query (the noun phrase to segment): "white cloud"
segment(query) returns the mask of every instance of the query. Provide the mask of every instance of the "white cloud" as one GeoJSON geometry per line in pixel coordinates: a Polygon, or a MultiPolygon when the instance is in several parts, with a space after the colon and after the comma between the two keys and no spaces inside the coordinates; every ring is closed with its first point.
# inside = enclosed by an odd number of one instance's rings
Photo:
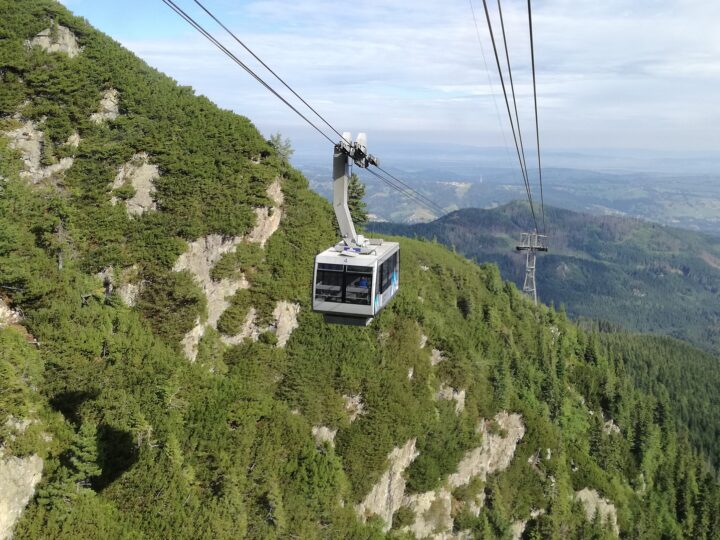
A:
{"type": "MultiPolygon", "coordinates": [[[[501,143],[496,104],[506,125],[507,121],[480,0],[473,0],[493,81],[490,87],[478,44],[468,1],[400,0],[372,0],[352,5],[326,0],[302,1],[279,0],[238,2],[217,0],[209,6],[304,97],[341,130],[399,134],[410,139],[453,140],[460,137],[494,145],[501,143]]],[[[720,3],[697,0],[547,0],[534,5],[535,40],[542,139],[549,148],[634,146],[647,148],[714,149],[720,147],[720,109],[716,106],[720,67],[720,3]]],[[[123,28],[105,29],[151,63],[220,103],[249,117],[265,131],[288,130],[313,138],[312,129],[301,130],[302,121],[208,44],[187,31],[177,31],[177,38],[133,40],[123,39],[123,28]]],[[[528,134],[533,123],[526,2],[518,0],[506,0],[503,5],[522,123],[528,134]]],[[[212,22],[193,11],[218,36],[223,34],[212,22]]],[[[168,10],[167,19],[177,17],[168,10]]]]}

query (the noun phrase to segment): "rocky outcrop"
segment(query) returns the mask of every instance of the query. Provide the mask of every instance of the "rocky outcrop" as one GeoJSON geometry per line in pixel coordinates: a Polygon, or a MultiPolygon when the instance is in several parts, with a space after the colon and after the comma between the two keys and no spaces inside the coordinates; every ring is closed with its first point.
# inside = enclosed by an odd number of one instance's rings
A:
{"type": "Polygon", "coordinates": [[[2,455],[0,452],[0,540],[10,539],[12,535],[12,530],[28,502],[34,494],[36,486],[41,478],[43,466],[43,460],[36,455],[23,458],[11,457],[2,459],[2,455]]]}
{"type": "Polygon", "coordinates": [[[604,498],[595,490],[589,488],[585,488],[575,493],[575,498],[581,502],[585,511],[586,517],[591,522],[599,512],[602,524],[610,525],[616,536],[619,536],[619,527],[617,521],[617,514],[615,506],[609,500],[604,498]]]}
{"type": "Polygon", "coordinates": [[[436,540],[444,540],[456,537],[451,532],[453,527],[452,508],[452,497],[450,491],[443,487],[437,490],[410,496],[404,498],[403,503],[414,511],[415,517],[413,524],[403,529],[412,533],[418,538],[432,537],[436,540]]]}
{"type": "Polygon", "coordinates": [[[358,416],[365,414],[364,405],[361,394],[355,395],[343,395],[345,406],[344,405],[345,410],[348,414],[349,420],[351,423],[355,421],[358,416]]]}
{"type": "MultiPolygon", "coordinates": [[[[10,139],[10,147],[20,152],[23,166],[20,176],[27,179],[34,184],[38,184],[43,181],[57,176],[66,171],[73,165],[74,159],[70,157],[63,158],[56,163],[45,167],[41,165],[42,152],[44,143],[44,133],[38,129],[38,124],[29,119],[16,129],[4,133],[10,139]]],[[[15,119],[22,122],[21,116],[16,115],[15,119]]]]}
{"type": "Polygon", "coordinates": [[[463,458],[458,465],[457,472],[448,477],[448,485],[453,489],[467,484],[471,479],[478,477],[485,481],[488,475],[507,468],[512,460],[518,443],[524,435],[525,429],[522,418],[519,414],[510,414],[503,411],[495,416],[494,421],[500,433],[490,433],[488,423],[481,423],[480,430],[483,436],[483,441],[481,446],[465,454],[463,458]]]}
{"type": "Polygon", "coordinates": [[[286,301],[277,302],[273,312],[273,322],[266,326],[261,327],[258,323],[257,318],[257,311],[253,306],[249,309],[242,326],[239,332],[232,336],[221,336],[221,340],[228,345],[238,345],[246,339],[257,341],[262,333],[269,332],[274,332],[277,338],[276,346],[279,348],[284,348],[292,333],[298,326],[297,317],[301,307],[297,304],[286,301]]]}
{"type": "Polygon", "coordinates": [[[99,105],[98,112],[91,114],[90,119],[94,123],[99,124],[117,119],[119,115],[119,106],[120,96],[117,90],[112,88],[105,91],[99,105]]]}
{"type": "Polygon", "coordinates": [[[334,447],[334,440],[337,433],[337,429],[332,429],[326,426],[319,425],[317,426],[313,426],[311,430],[313,436],[318,446],[322,446],[324,443],[328,443],[332,447],[334,447]]]}
{"type": "Polygon", "coordinates": [[[8,307],[2,299],[0,299],[0,329],[12,325],[17,324],[21,321],[21,317],[20,313],[8,307]]]}
{"type": "Polygon", "coordinates": [[[81,139],[77,131],[70,135],[65,143],[65,145],[69,146],[73,148],[78,148],[80,144],[81,140],[81,139]]]}
{"type": "Polygon", "coordinates": [[[95,275],[102,283],[107,296],[115,292],[128,307],[133,307],[137,300],[138,296],[142,289],[142,283],[132,281],[137,279],[138,268],[136,264],[118,272],[112,267],[107,267],[95,275]]]}
{"type": "Polygon", "coordinates": [[[466,392],[463,388],[462,390],[457,390],[443,383],[437,393],[435,398],[443,400],[454,400],[456,403],[455,410],[456,414],[460,414],[465,409],[465,402],[466,392]]]}
{"type": "Polygon", "coordinates": [[[224,279],[216,281],[211,278],[211,270],[223,255],[235,249],[242,241],[243,237],[223,237],[219,235],[208,235],[189,244],[187,251],[179,257],[173,269],[178,272],[185,270],[190,272],[207,297],[208,315],[206,322],[197,321],[194,328],[186,335],[182,342],[185,353],[189,359],[194,361],[197,355],[197,348],[207,326],[217,327],[217,323],[221,315],[229,306],[228,298],[235,294],[240,288],[248,288],[249,284],[243,275],[237,279],[224,279]]]}
{"type": "Polygon", "coordinates": [[[376,515],[382,518],[385,524],[385,532],[391,528],[393,514],[402,506],[406,484],[403,474],[405,470],[418,455],[415,445],[417,439],[411,439],[402,447],[393,449],[388,456],[389,467],[374,486],[363,501],[354,508],[363,522],[368,517],[376,515]]]}
{"type": "Polygon", "coordinates": [[[264,207],[255,209],[256,219],[255,227],[248,236],[247,240],[253,243],[257,243],[264,247],[266,243],[279,227],[282,215],[282,207],[284,203],[284,197],[281,187],[280,179],[276,178],[271,184],[266,191],[267,195],[273,203],[273,207],[264,207]]]}
{"type": "Polygon", "coordinates": [[[609,419],[611,420],[606,421],[603,426],[603,432],[606,434],[620,434],[621,432],[620,428],[615,423],[613,419],[609,419]]]}
{"type": "MultiPolygon", "coordinates": [[[[128,214],[136,216],[141,215],[147,211],[156,209],[156,205],[152,197],[155,191],[154,183],[160,176],[158,166],[150,163],[148,153],[138,153],[130,161],[121,166],[111,188],[116,190],[130,184],[134,190],[134,195],[125,201],[128,214]]],[[[113,196],[110,202],[114,205],[118,203],[118,198],[113,196]]]]}
{"type": "MultiPolygon", "coordinates": [[[[482,445],[466,453],[458,465],[457,471],[449,476],[447,481],[440,489],[420,494],[406,496],[402,504],[414,511],[415,517],[413,524],[402,529],[413,533],[418,538],[430,537],[436,540],[445,540],[463,538],[465,533],[453,533],[453,520],[451,510],[453,506],[452,490],[466,485],[476,478],[486,481],[488,475],[501,471],[507,468],[512,460],[518,443],[524,435],[524,426],[520,415],[501,412],[493,420],[499,433],[489,433],[489,422],[481,422],[479,431],[483,436],[482,445]]],[[[478,513],[484,502],[484,497],[480,496],[472,502],[470,510],[478,513]]]]}
{"type": "MultiPolygon", "coordinates": [[[[356,506],[356,510],[362,520],[375,514],[384,520],[386,532],[392,527],[392,515],[402,506],[411,510],[414,516],[414,522],[401,530],[414,534],[418,538],[432,538],[436,540],[462,539],[473,537],[467,531],[453,532],[453,508],[456,502],[452,496],[452,491],[468,484],[477,477],[486,482],[488,475],[504,470],[511,464],[518,443],[524,435],[525,429],[521,415],[499,412],[491,422],[482,421],[477,429],[483,437],[481,446],[466,453],[458,465],[457,469],[439,489],[419,494],[405,495],[404,471],[419,454],[415,448],[415,440],[408,441],[404,447],[394,449],[388,457],[390,466],[360,505],[356,506]],[[490,425],[494,425],[496,429],[490,430],[490,425]]],[[[471,512],[478,516],[484,502],[484,494],[479,494],[474,500],[466,502],[471,512]]]]}
{"type": "Polygon", "coordinates": [[[278,348],[284,348],[292,333],[298,326],[297,318],[300,310],[299,304],[283,301],[279,301],[276,306],[273,315],[275,322],[277,341],[278,348]]]}
{"type": "MultiPolygon", "coordinates": [[[[215,328],[220,317],[230,304],[228,300],[240,289],[246,289],[251,286],[244,276],[237,278],[226,278],[216,281],[211,278],[211,270],[222,256],[232,251],[240,244],[245,241],[264,245],[279,227],[282,214],[281,207],[284,201],[279,177],[266,190],[275,207],[256,209],[256,223],[252,231],[245,237],[223,237],[219,235],[209,235],[191,243],[187,252],[180,256],[174,267],[174,271],[189,271],[203,290],[207,298],[208,316],[205,322],[197,320],[195,326],[182,340],[184,352],[189,359],[195,361],[198,345],[208,326],[215,328]]],[[[298,305],[280,301],[277,305],[273,314],[275,321],[274,327],[278,338],[278,346],[284,347],[292,332],[297,326],[298,305]]],[[[239,333],[233,336],[222,336],[222,341],[229,345],[236,345],[248,338],[257,340],[260,334],[273,328],[261,328],[256,324],[257,311],[252,307],[248,312],[243,327],[239,333]]]]}
{"type": "Polygon", "coordinates": [[[62,53],[67,55],[71,58],[74,58],[82,52],[82,48],[80,47],[76,37],[70,29],[61,25],[55,25],[38,33],[32,40],[28,41],[29,46],[38,46],[49,53],[62,53]]]}
{"type": "Polygon", "coordinates": [[[437,349],[432,349],[431,354],[431,365],[435,366],[437,365],[446,359],[441,351],[437,349]]]}
{"type": "Polygon", "coordinates": [[[253,341],[257,341],[260,335],[264,330],[259,327],[257,323],[257,310],[252,306],[248,311],[240,332],[232,336],[222,336],[221,339],[226,345],[239,345],[246,339],[250,339],[253,341]]]}

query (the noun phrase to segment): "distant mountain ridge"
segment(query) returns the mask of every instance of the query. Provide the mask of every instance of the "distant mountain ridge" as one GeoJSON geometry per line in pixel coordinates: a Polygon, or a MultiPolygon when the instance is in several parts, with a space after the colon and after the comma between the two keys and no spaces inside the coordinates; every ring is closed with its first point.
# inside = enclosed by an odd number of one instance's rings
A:
{"type": "MultiPolygon", "coordinates": [[[[595,216],[552,207],[545,207],[550,250],[537,258],[537,284],[539,296],[543,302],[564,305],[571,315],[611,321],[632,330],[665,334],[687,340],[707,350],[720,351],[720,240],[711,236],[621,216],[595,216]]],[[[503,276],[521,286],[524,273],[524,258],[514,250],[521,232],[532,230],[533,225],[528,205],[515,202],[491,210],[462,209],[430,223],[407,225],[387,223],[372,223],[369,230],[436,240],[479,262],[493,262],[499,266],[503,276]]]]}

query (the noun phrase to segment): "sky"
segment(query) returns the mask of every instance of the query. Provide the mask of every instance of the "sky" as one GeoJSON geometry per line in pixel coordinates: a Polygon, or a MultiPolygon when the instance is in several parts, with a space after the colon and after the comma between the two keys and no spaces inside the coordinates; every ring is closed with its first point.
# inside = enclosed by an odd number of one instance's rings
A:
{"type": "MultiPolygon", "coordinates": [[[[409,144],[455,144],[496,147],[513,143],[481,0],[367,0],[359,2],[320,0],[204,0],[205,5],[340,131],[367,132],[371,152],[373,140],[409,144]]],[[[533,15],[541,148],[550,150],[617,151],[640,149],[664,153],[719,152],[720,144],[720,1],[710,0],[534,0],[533,15]]],[[[300,147],[321,150],[328,142],[185,23],[160,0],[126,0],[119,2],[91,0],[62,0],[67,7],[165,73],[222,106],[249,117],[266,136],[279,131],[300,147]]],[[[523,138],[533,153],[535,136],[526,0],[502,0],[523,138]]],[[[282,87],[189,0],[175,0],[276,88],[282,87]]],[[[488,0],[497,40],[500,36],[497,2],[488,0]]]]}

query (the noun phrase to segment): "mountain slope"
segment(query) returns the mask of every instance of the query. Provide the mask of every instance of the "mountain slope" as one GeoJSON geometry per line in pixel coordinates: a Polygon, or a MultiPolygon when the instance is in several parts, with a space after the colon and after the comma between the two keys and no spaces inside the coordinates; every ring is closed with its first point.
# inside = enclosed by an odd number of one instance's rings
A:
{"type": "MultiPolygon", "coordinates": [[[[720,241],[714,237],[617,216],[592,216],[554,208],[546,208],[550,251],[537,257],[537,285],[540,298],[545,302],[564,305],[570,315],[610,321],[638,331],[667,334],[689,341],[705,349],[720,351],[720,241]]],[[[492,210],[470,209],[457,211],[431,223],[410,226],[378,223],[372,225],[372,230],[435,239],[480,262],[493,262],[499,265],[503,276],[522,286],[525,258],[513,251],[521,232],[533,229],[527,206],[515,203],[492,210]]]]}
{"type": "Polygon", "coordinates": [[[520,532],[543,537],[684,536],[718,538],[720,489],[699,455],[664,412],[666,403],[634,388],[596,341],[552,309],[532,306],[490,266],[481,267],[428,242],[402,241],[401,292],[368,329],[329,326],[309,308],[313,255],[336,240],[331,209],[276,153],[246,119],[220,109],[153,70],[53,1],[1,2],[0,53],[2,119],[0,143],[0,288],[3,302],[19,319],[0,329],[4,376],[0,383],[0,426],[9,415],[30,416],[34,406],[49,437],[20,438],[3,430],[1,466],[16,458],[42,459],[42,478],[26,511],[14,525],[15,538],[317,538],[506,537],[520,532]],[[5,401],[9,387],[23,384],[25,404],[5,401]]]}

